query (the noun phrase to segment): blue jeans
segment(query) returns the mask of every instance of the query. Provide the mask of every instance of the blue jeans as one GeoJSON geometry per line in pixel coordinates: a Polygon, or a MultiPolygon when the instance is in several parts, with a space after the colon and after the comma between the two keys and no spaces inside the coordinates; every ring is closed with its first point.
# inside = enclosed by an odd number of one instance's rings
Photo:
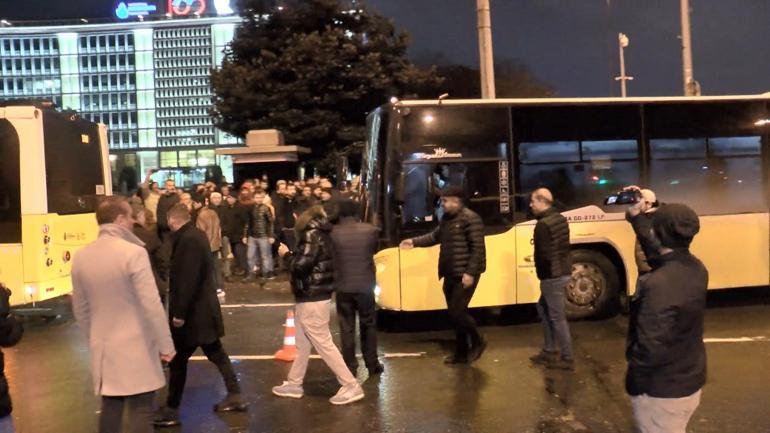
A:
{"type": "Polygon", "coordinates": [[[565,310],[565,289],[570,279],[570,275],[552,279],[541,280],[541,296],[537,305],[537,309],[543,325],[544,335],[544,342],[543,351],[549,353],[556,353],[558,344],[562,359],[573,360],[572,344],[569,327],[566,317],[565,310]]]}
{"type": "Polygon", "coordinates": [[[273,272],[273,259],[272,246],[269,241],[269,238],[260,238],[248,237],[248,248],[247,252],[249,272],[256,272],[258,255],[260,260],[260,269],[263,277],[273,272]]]}
{"type": "Polygon", "coordinates": [[[13,423],[12,417],[13,416],[9,415],[3,418],[0,418],[0,433],[14,433],[15,431],[13,423]]]}

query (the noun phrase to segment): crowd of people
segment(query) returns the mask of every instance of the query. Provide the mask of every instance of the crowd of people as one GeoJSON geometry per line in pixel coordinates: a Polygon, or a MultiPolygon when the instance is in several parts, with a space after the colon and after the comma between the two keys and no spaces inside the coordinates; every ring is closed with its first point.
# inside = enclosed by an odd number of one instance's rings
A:
{"type": "MultiPolygon", "coordinates": [[[[229,394],[213,408],[219,412],[247,410],[247,402],[241,398],[239,382],[221,341],[225,331],[217,290],[222,290],[224,280],[240,273],[246,281],[274,279],[273,257],[288,271],[295,302],[296,357],[285,381],[272,389],[273,395],[301,399],[309,357],[313,348],[334,373],[341,387],[329,402],[342,406],[365,398],[357,377],[358,361],[355,355],[355,321],[360,321],[362,357],[371,376],[384,372],[377,353],[374,292],[375,274],[373,258],[378,242],[378,228],[359,221],[357,197],[347,189],[335,191],[327,179],[313,179],[310,183],[277,181],[274,191],[263,181],[245,181],[236,195],[226,184],[218,189],[212,184],[200,185],[191,192],[180,192],[170,180],[162,192],[149,180],[136,198],[108,197],[99,204],[96,215],[100,228],[99,239],[82,250],[73,260],[73,310],[89,341],[95,392],[102,397],[100,432],[118,431],[125,414],[135,432],[150,432],[153,425],[164,427],[180,425],[179,411],[190,357],[199,347],[218,368],[229,394]],[[152,409],[153,394],[165,384],[160,360],[170,365],[166,404],[157,411],[152,409]],[[330,329],[331,301],[334,296],[340,324],[342,351],[334,344],[330,329]],[[236,260],[230,267],[228,247],[236,260]]],[[[632,186],[639,200],[625,211],[637,237],[639,280],[632,300],[628,339],[626,385],[638,431],[645,433],[683,433],[698,404],[706,376],[703,324],[708,272],[688,248],[700,229],[698,215],[684,204],[659,205],[653,192],[632,186]]],[[[457,339],[454,352],[444,360],[447,365],[471,363],[481,358],[488,345],[467,308],[487,267],[483,219],[464,204],[463,191],[448,187],[441,191],[442,219],[432,232],[400,242],[403,249],[439,245],[438,272],[457,339]]],[[[542,349],[530,358],[533,364],[573,372],[575,363],[565,308],[565,288],[571,281],[570,222],[554,208],[554,196],[543,187],[531,194],[530,207],[537,220],[533,238],[535,267],[541,283],[540,313],[544,337],[542,349]]]]}
{"type": "Polygon", "coordinates": [[[341,183],[337,189],[327,177],[313,177],[303,180],[278,180],[272,187],[265,178],[245,180],[238,188],[226,183],[219,186],[212,182],[194,185],[188,192],[177,187],[174,180],[166,180],[163,189],[151,178],[153,171],[148,169],[147,176],[135,196],[131,197],[135,223],[133,231],[145,244],[151,259],[161,297],[165,300],[168,260],[170,249],[167,213],[174,204],[181,203],[190,211],[193,224],[207,235],[215,262],[218,291],[223,292],[225,282],[230,282],[239,277],[245,282],[263,282],[275,279],[276,267],[286,269],[285,264],[278,255],[278,247],[281,242],[291,245],[295,244],[294,228],[297,217],[314,205],[322,205],[332,223],[338,219],[338,203],[344,199],[358,202],[358,177],[341,183]]]}
{"type": "Polygon", "coordinates": [[[312,348],[316,350],[335,373],[342,387],[330,400],[333,405],[345,405],[362,399],[365,395],[356,377],[355,322],[358,315],[362,331],[362,349],[370,376],[385,371],[377,356],[374,293],[375,279],[373,257],[378,243],[378,229],[358,220],[358,199],[345,184],[341,190],[333,189],[328,179],[316,178],[301,182],[278,181],[272,191],[264,181],[245,180],[236,195],[228,184],[218,188],[212,183],[198,185],[189,192],[178,190],[173,180],[167,180],[163,191],[151,180],[148,175],[138,194],[128,199],[119,196],[107,197],[98,204],[96,216],[100,229],[98,240],[81,250],[72,264],[73,310],[89,341],[95,394],[102,397],[99,432],[118,432],[127,418],[130,432],[149,432],[155,427],[171,427],[181,424],[179,415],[190,356],[199,348],[218,369],[227,389],[227,396],[213,407],[216,412],[245,411],[248,403],[241,397],[239,382],[220,338],[226,334],[218,295],[226,280],[240,274],[245,282],[275,279],[274,255],[288,272],[296,304],[295,320],[297,356],[286,381],[272,389],[275,396],[296,398],[303,397],[302,385],[312,348]],[[337,308],[343,323],[343,354],[333,343],[330,327],[332,295],[340,290],[337,308]],[[154,409],[154,394],[166,384],[160,362],[168,364],[168,392],[164,406],[154,409]]]}

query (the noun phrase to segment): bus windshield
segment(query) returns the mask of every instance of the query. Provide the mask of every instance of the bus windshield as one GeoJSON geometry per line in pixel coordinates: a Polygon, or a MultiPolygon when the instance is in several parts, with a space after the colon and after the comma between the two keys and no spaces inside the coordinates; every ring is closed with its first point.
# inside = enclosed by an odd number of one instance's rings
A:
{"type": "Polygon", "coordinates": [[[14,128],[8,120],[0,118],[0,243],[21,243],[21,216],[20,171],[19,138],[14,128]]]}

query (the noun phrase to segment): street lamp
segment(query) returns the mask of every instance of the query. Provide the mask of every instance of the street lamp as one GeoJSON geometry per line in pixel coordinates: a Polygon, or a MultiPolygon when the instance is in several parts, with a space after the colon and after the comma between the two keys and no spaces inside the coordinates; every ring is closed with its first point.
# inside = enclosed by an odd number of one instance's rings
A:
{"type": "Polygon", "coordinates": [[[627,81],[633,80],[634,78],[626,75],[625,66],[624,50],[629,44],[629,38],[623,33],[619,33],[618,36],[619,51],[620,71],[620,75],[614,79],[617,81],[620,81],[621,87],[621,96],[625,98],[627,95],[627,81]]]}
{"type": "Polygon", "coordinates": [[[477,25],[479,45],[481,93],[483,99],[492,99],[496,98],[494,70],[491,24],[490,5],[489,0],[477,0],[477,25]]]}

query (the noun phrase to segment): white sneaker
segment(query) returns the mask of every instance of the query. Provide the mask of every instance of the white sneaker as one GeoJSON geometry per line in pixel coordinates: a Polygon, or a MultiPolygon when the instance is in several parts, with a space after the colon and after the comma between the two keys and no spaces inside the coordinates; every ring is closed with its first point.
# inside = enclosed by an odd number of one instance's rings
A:
{"type": "Polygon", "coordinates": [[[303,397],[304,393],[303,386],[299,385],[292,384],[286,381],[285,381],[279,386],[273,387],[272,390],[273,394],[280,397],[291,398],[299,399],[303,397]]]}
{"type": "Polygon", "coordinates": [[[354,385],[350,386],[345,386],[341,387],[337,394],[329,400],[331,404],[336,405],[346,405],[360,400],[364,398],[365,394],[362,388],[357,381],[354,385]]]}

